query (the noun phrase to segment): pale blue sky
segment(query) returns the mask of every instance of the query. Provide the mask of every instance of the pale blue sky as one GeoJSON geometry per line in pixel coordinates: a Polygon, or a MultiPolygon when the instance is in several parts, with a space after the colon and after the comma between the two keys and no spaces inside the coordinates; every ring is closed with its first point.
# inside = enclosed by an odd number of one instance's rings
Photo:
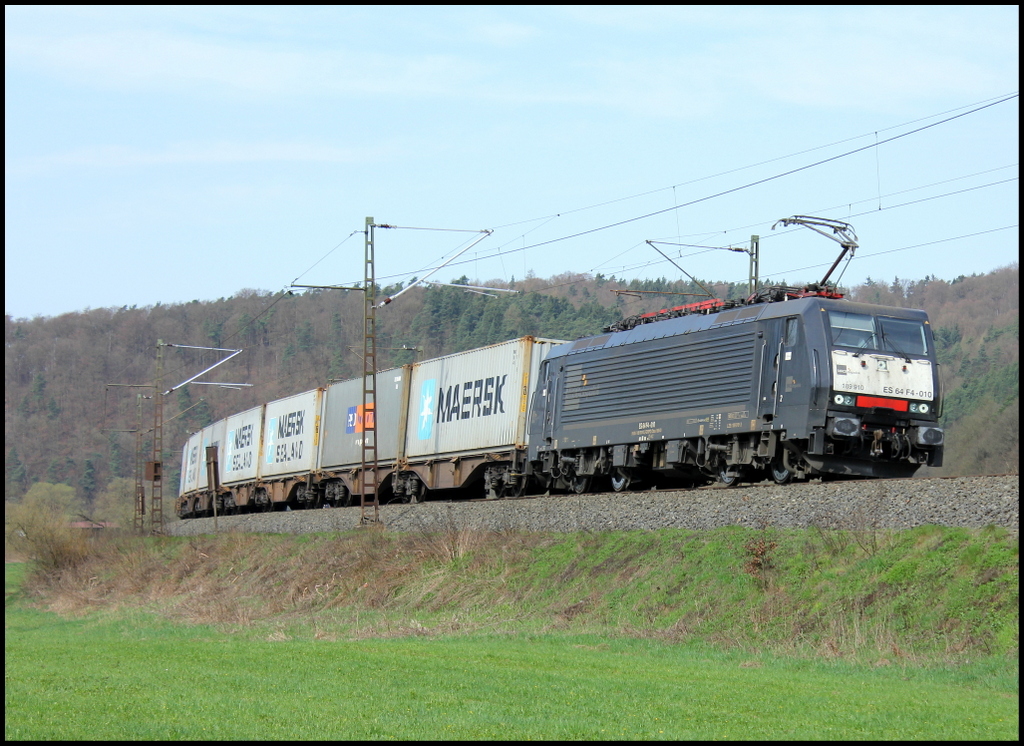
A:
{"type": "MultiPolygon", "coordinates": [[[[1018,84],[1018,7],[373,7],[328,8],[5,8],[5,310],[14,317],[48,316],[87,308],[214,299],[248,288],[277,291],[292,283],[350,284],[362,280],[363,219],[404,226],[495,231],[436,278],[445,281],[462,274],[482,281],[583,271],[630,278],[681,274],[644,242],[648,239],[706,246],[745,246],[753,232],[762,235],[762,275],[795,283],[819,279],[839,246],[804,229],[770,229],[775,220],[795,214],[813,214],[852,222],[862,245],[842,282],[980,273],[1018,261],[1018,106],[1018,84]],[[986,104],[987,108],[834,161],[707,200],[715,195],[909,132],[986,104]]],[[[377,277],[384,283],[417,275],[451,255],[471,234],[413,231],[377,232],[377,277]]],[[[747,263],[742,254],[662,246],[686,271],[703,279],[746,281],[747,263]]]]}

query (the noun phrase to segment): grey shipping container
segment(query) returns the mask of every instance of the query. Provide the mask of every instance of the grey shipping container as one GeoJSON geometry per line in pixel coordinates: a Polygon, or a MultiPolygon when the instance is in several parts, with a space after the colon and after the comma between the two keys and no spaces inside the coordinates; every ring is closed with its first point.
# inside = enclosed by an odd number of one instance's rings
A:
{"type": "MultiPolygon", "coordinates": [[[[363,378],[357,378],[333,384],[326,389],[321,435],[319,469],[328,470],[361,465],[365,418],[363,410],[363,378]]],[[[378,463],[397,459],[401,440],[400,423],[402,411],[405,406],[409,372],[409,366],[377,372],[375,426],[378,463]]]]}

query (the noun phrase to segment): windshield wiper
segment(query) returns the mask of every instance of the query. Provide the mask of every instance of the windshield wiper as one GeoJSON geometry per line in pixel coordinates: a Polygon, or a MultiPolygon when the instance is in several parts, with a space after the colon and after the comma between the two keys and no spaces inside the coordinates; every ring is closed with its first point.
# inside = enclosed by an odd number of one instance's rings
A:
{"type": "Polygon", "coordinates": [[[856,349],[857,351],[853,353],[852,357],[856,358],[863,354],[863,351],[869,347],[869,343],[873,340],[873,334],[872,337],[863,341],[862,343],[858,345],[856,349]]]}
{"type": "Polygon", "coordinates": [[[895,343],[891,341],[887,335],[882,331],[881,336],[884,345],[888,345],[894,351],[903,358],[906,363],[911,363],[911,360],[908,354],[899,349],[895,343]]]}

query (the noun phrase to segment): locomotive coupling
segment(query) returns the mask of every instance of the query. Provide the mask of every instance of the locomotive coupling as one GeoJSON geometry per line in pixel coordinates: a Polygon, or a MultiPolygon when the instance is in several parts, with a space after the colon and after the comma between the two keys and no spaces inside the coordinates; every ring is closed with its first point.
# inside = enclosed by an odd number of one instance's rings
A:
{"type": "Polygon", "coordinates": [[[884,431],[880,429],[873,430],[873,438],[870,449],[870,455],[873,457],[881,456],[883,452],[882,440],[884,435],[884,431]]]}

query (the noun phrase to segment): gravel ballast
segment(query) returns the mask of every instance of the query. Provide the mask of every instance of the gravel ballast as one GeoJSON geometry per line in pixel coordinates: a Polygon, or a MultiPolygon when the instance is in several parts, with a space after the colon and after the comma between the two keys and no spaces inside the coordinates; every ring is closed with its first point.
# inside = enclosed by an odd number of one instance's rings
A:
{"type": "MultiPolygon", "coordinates": [[[[562,494],[523,499],[380,505],[379,516],[385,528],[394,531],[427,531],[456,529],[517,530],[560,532],[618,530],[652,530],[664,528],[708,529],[733,525],[760,528],[904,529],[928,524],[977,528],[992,525],[1018,530],[1019,512],[1019,475],[973,477],[803,483],[780,486],[769,483],[734,488],[714,487],[683,491],[653,491],[618,494],[570,495],[562,494]]],[[[276,512],[218,517],[216,530],[273,533],[302,533],[343,531],[358,527],[362,509],[353,508],[276,512]]],[[[214,518],[169,521],[164,533],[179,536],[214,533],[214,518]]]]}

